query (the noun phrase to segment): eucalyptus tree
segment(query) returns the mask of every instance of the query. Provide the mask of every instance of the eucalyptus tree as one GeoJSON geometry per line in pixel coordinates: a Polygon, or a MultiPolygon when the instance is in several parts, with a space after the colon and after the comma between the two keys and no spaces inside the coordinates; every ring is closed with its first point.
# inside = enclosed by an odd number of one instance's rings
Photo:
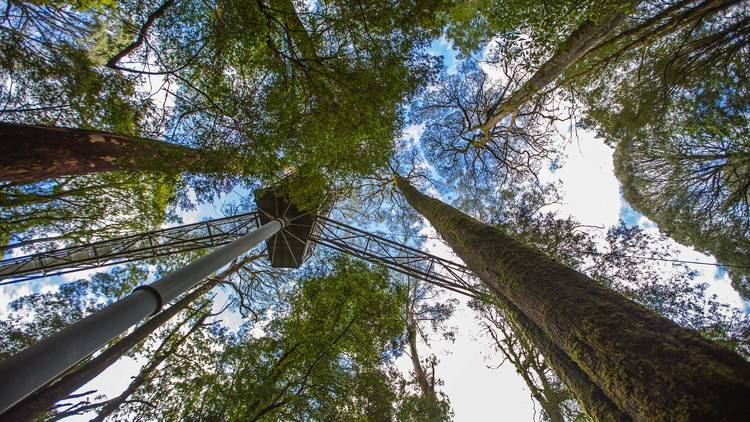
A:
{"type": "Polygon", "coordinates": [[[465,60],[456,73],[443,75],[432,89],[425,91],[413,109],[412,118],[415,123],[424,124],[425,128],[420,139],[427,160],[444,179],[458,183],[462,179],[479,188],[502,186],[511,181],[515,183],[538,183],[538,174],[541,169],[558,158],[559,142],[554,138],[559,138],[554,123],[565,116],[557,117],[558,112],[540,102],[526,107],[518,107],[509,121],[495,125],[487,133],[484,142],[475,128],[523,82],[526,73],[518,64],[519,60],[503,56],[497,60],[502,69],[497,76],[490,75],[489,65],[479,63],[471,59],[465,60]]]}
{"type": "Polygon", "coordinates": [[[693,417],[732,418],[748,412],[743,396],[750,390],[750,365],[737,354],[705,339],[696,333],[681,327],[612,291],[601,286],[587,276],[520,242],[503,230],[482,224],[459,211],[418,191],[405,179],[396,175],[397,186],[408,202],[427,218],[458,256],[479,276],[495,298],[532,337],[547,359],[553,358],[567,366],[563,374],[576,371],[580,384],[573,391],[586,411],[592,413],[603,401],[593,402],[580,394],[596,390],[597,396],[615,407],[607,412],[618,420],[628,417],[669,418],[693,417]]]}
{"type": "Polygon", "coordinates": [[[449,401],[447,396],[436,388],[443,383],[436,375],[436,368],[440,362],[434,354],[429,355],[425,358],[420,357],[419,347],[420,341],[429,347],[431,343],[429,338],[428,329],[435,333],[441,334],[445,339],[453,340],[455,336],[454,332],[446,325],[448,319],[452,316],[458,301],[454,298],[440,300],[440,294],[434,286],[415,280],[408,280],[407,286],[409,294],[406,309],[406,323],[405,328],[407,353],[411,361],[414,380],[419,390],[419,395],[412,400],[419,413],[427,420],[435,421],[452,420],[449,401]]]}
{"type": "Polygon", "coordinates": [[[750,248],[750,213],[748,188],[750,184],[747,161],[750,144],[748,137],[748,54],[750,50],[750,11],[744,3],[727,12],[699,22],[672,35],[628,55],[622,54],[632,70],[618,76],[616,88],[609,90],[603,86],[615,77],[613,73],[605,73],[601,81],[585,94],[591,110],[586,122],[615,147],[615,169],[625,197],[636,209],[657,223],[660,229],[678,241],[715,256],[727,268],[736,290],[746,299],[750,293],[748,252],[750,248]]]}
{"type": "Polygon", "coordinates": [[[473,65],[445,78],[424,98],[422,120],[429,122],[422,140],[431,161],[452,177],[465,177],[479,183],[490,177],[502,181],[534,178],[544,164],[555,166],[559,146],[551,142],[549,125],[556,127],[561,119],[583,116],[587,127],[596,129],[609,144],[617,145],[616,166],[627,199],[677,240],[714,255],[730,269],[734,285],[743,295],[747,295],[747,231],[748,227],[746,154],[747,106],[748,7],[745,2],[729,0],[683,1],[667,3],[646,1],[620,2],[558,2],[551,6],[512,1],[480,2],[477,6],[458,5],[451,10],[448,33],[465,54],[476,52],[478,46],[487,47],[487,60],[477,71],[473,65]]]}
{"type": "MultiPolygon", "coordinates": [[[[666,262],[676,257],[676,251],[665,244],[663,236],[653,235],[636,226],[628,226],[623,223],[609,229],[603,242],[587,229],[571,219],[559,220],[549,213],[528,218],[511,219],[502,226],[513,232],[527,244],[532,245],[559,261],[585,272],[598,282],[653,310],[682,326],[698,331],[702,336],[719,343],[748,359],[750,355],[747,333],[750,328],[750,319],[741,311],[728,306],[706,292],[708,284],[695,281],[696,274],[684,264],[666,262]]],[[[531,391],[532,398],[540,404],[543,416],[552,421],[577,420],[585,416],[574,395],[564,384],[527,335],[498,308],[477,302],[473,305],[479,312],[479,320],[495,349],[501,353],[501,360],[513,364],[531,391]]]]}
{"type": "MultiPolygon", "coordinates": [[[[137,2],[118,2],[116,7],[87,10],[31,5],[57,28],[63,21],[58,14],[86,23],[85,28],[72,27],[39,48],[50,52],[76,36],[98,47],[89,49],[99,65],[95,70],[125,78],[160,78],[157,90],[165,102],[157,118],[136,119],[138,131],[85,123],[61,122],[68,126],[114,130],[123,135],[144,135],[199,150],[193,153],[160,144],[146,148],[158,153],[151,161],[176,171],[201,172],[190,166],[212,151],[224,158],[212,162],[221,169],[209,168],[210,178],[190,177],[201,190],[225,189],[241,175],[272,183],[292,172],[310,180],[308,185],[344,180],[349,176],[365,174],[388,161],[392,140],[399,127],[399,113],[404,101],[432,75],[436,61],[422,52],[440,30],[440,21],[434,17],[444,2],[434,1],[416,3],[396,1],[369,2],[325,1],[309,5],[289,0],[250,3],[230,0],[212,4],[196,1],[166,2],[151,8],[137,2]],[[113,29],[101,35],[91,28],[98,22],[113,29]],[[170,155],[187,155],[193,158],[171,163],[170,155]]],[[[108,157],[122,167],[142,156],[141,144],[124,142],[108,157]]],[[[34,30],[8,23],[8,31],[20,37],[29,37],[34,30]]],[[[135,98],[147,89],[118,91],[135,98]]],[[[49,124],[55,121],[25,120],[49,124]]],[[[61,95],[68,102],[76,97],[61,95]]]]}

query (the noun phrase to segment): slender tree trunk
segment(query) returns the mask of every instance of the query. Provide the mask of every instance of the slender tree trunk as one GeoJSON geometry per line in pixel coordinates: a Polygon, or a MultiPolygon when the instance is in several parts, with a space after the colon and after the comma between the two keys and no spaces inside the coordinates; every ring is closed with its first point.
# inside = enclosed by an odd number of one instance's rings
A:
{"type": "Polygon", "coordinates": [[[194,301],[215,286],[216,282],[206,282],[171,306],[148,320],[122,339],[92,359],[65,375],[57,381],[31,395],[2,415],[8,420],[29,421],[34,419],[48,410],[57,402],[65,398],[100,374],[111,365],[118,360],[133,347],[145,339],[157,329],[181,311],[185,309],[194,301]]]}
{"type": "Polygon", "coordinates": [[[196,321],[188,332],[175,341],[167,351],[162,351],[169,342],[173,334],[166,338],[155,352],[148,364],[142,368],[138,375],[134,378],[123,393],[116,397],[105,402],[98,412],[97,416],[89,422],[101,422],[110,415],[120,408],[120,406],[148,380],[161,363],[165,361],[169,356],[173,355],[189,336],[199,328],[209,314],[205,314],[196,321]]]}
{"type": "Polygon", "coordinates": [[[434,379],[431,383],[420,360],[417,345],[417,331],[416,322],[413,318],[413,314],[410,309],[407,318],[407,333],[411,360],[416,379],[422,393],[422,395],[429,405],[429,419],[433,421],[438,421],[442,420],[440,405],[438,401],[434,386],[434,379]]]}
{"type": "Polygon", "coordinates": [[[225,161],[216,153],[201,151],[179,145],[153,140],[123,136],[105,132],[67,128],[28,125],[0,122],[0,180],[18,183],[31,183],[62,176],[78,175],[121,170],[150,171],[159,172],[169,171],[176,172],[214,173],[222,172],[225,161]]]}
{"type": "Polygon", "coordinates": [[[310,66],[312,70],[319,72],[323,70],[315,45],[303,23],[300,19],[292,0],[272,0],[271,5],[275,12],[281,14],[281,19],[286,29],[287,34],[299,50],[302,56],[301,58],[306,65],[310,66]]]}
{"type": "Polygon", "coordinates": [[[750,413],[750,364],[734,353],[702,337],[696,332],[685,329],[612,291],[601,286],[585,275],[559,263],[517,241],[500,230],[483,224],[453,208],[416,190],[406,179],[396,176],[397,183],[406,200],[421,214],[426,217],[455,252],[498,298],[504,298],[535,325],[597,385],[616,406],[637,420],[741,420],[750,413]]]}
{"type": "Polygon", "coordinates": [[[635,27],[618,34],[612,34],[625,20],[628,10],[636,7],[642,0],[630,0],[620,5],[620,11],[613,15],[609,20],[599,23],[589,20],[584,21],[565,41],[555,53],[537,69],[527,82],[514,92],[494,110],[488,120],[479,127],[484,133],[480,146],[489,141],[489,131],[506,117],[528,102],[537,94],[580,60],[615,45],[620,41],[635,37],[623,47],[608,57],[616,56],[624,52],[637,48],[669,33],[693,24],[700,19],[705,19],[740,2],[739,0],[706,0],[702,3],[678,14],[674,13],[691,2],[686,1],[670,6],[652,18],[635,27]],[[660,25],[660,20],[671,18],[668,22],[660,25]]]}
{"type": "Polygon", "coordinates": [[[613,53],[608,54],[600,61],[606,61],[626,51],[632,50],[653,42],[661,37],[709,18],[718,13],[742,2],[742,0],[706,0],[690,9],[680,10],[694,2],[687,0],[683,0],[666,8],[647,20],[612,37],[605,40],[589,50],[586,55],[594,55],[601,51],[611,48],[624,40],[626,41],[625,45],[619,48],[613,53]]]}
{"type": "Polygon", "coordinates": [[[435,396],[434,387],[428,380],[427,375],[422,366],[420,360],[416,342],[417,342],[417,337],[416,328],[412,320],[411,324],[407,319],[407,331],[410,354],[413,367],[415,373],[415,377],[422,392],[423,396],[431,401],[435,401],[435,396]]]}

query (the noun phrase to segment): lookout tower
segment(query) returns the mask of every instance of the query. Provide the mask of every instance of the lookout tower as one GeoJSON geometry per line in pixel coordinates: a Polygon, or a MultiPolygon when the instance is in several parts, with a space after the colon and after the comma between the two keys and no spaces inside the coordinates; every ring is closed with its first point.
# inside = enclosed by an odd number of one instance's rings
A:
{"type": "Polygon", "coordinates": [[[316,216],[328,217],[333,207],[332,195],[326,193],[318,196],[311,206],[303,207],[293,202],[287,192],[286,182],[276,186],[255,191],[255,199],[261,226],[276,218],[283,218],[288,222],[283,230],[266,240],[267,249],[272,266],[279,268],[298,268],[313,254],[316,244],[312,239],[320,235],[320,229],[318,225],[314,224],[316,216]]]}

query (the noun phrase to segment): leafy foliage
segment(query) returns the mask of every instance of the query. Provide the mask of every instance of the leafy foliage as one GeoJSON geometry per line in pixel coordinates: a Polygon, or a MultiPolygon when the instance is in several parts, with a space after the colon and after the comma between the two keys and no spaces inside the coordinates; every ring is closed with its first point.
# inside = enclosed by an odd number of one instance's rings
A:
{"type": "Polygon", "coordinates": [[[176,361],[164,377],[155,377],[152,384],[137,393],[138,398],[151,406],[130,405],[118,414],[160,419],[165,418],[248,420],[308,419],[315,420],[390,420],[395,412],[396,393],[393,376],[385,367],[397,351],[397,341],[404,327],[403,312],[407,293],[390,283],[385,269],[369,269],[366,265],[341,257],[333,261],[329,274],[322,269],[311,272],[300,281],[299,289],[291,294],[288,302],[279,303],[271,319],[263,327],[262,332],[242,330],[235,336],[224,332],[205,333],[207,344],[199,340],[190,356],[202,356],[201,360],[176,361]]]}
{"type": "Polygon", "coordinates": [[[62,2],[8,2],[0,24],[0,77],[4,87],[0,94],[0,116],[5,120],[20,122],[109,130],[129,135],[140,134],[142,121],[150,111],[149,102],[136,92],[136,79],[99,67],[95,57],[91,54],[105,29],[95,6],[98,2],[83,1],[74,8],[62,7],[62,2]]]}
{"type": "Polygon", "coordinates": [[[106,173],[55,179],[32,185],[7,185],[0,189],[0,217],[4,221],[0,231],[0,245],[5,246],[10,242],[17,247],[24,246],[31,250],[35,241],[48,239],[47,246],[90,242],[155,229],[168,221],[175,221],[174,206],[179,183],[173,177],[157,174],[106,173]]]}
{"type": "Polygon", "coordinates": [[[747,169],[749,113],[747,72],[750,41],[747,34],[748,12],[746,5],[731,7],[723,3],[719,11],[704,12],[704,19],[694,20],[692,26],[678,29],[662,38],[636,48],[606,53],[616,57],[615,64],[590,82],[584,98],[591,108],[586,124],[596,129],[606,141],[617,146],[615,161],[616,174],[622,183],[625,197],[631,205],[657,223],[661,230],[681,242],[713,255],[727,266],[736,289],[746,298],[750,293],[748,281],[750,220],[749,194],[750,176],[747,169]]]}

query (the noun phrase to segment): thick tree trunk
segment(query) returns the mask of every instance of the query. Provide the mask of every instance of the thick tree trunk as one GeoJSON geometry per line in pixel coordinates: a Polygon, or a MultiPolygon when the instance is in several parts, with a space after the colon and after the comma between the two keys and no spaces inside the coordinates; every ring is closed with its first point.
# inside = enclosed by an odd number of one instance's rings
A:
{"type": "Polygon", "coordinates": [[[156,351],[148,364],[141,369],[138,374],[131,382],[123,393],[116,397],[105,402],[98,412],[97,416],[89,422],[102,422],[110,415],[117,410],[125,403],[130,396],[134,393],[151,377],[153,372],[170,356],[174,354],[187,338],[200,327],[208,315],[204,314],[193,325],[189,331],[178,339],[165,351],[163,350],[170,341],[171,337],[175,332],[165,339],[156,351]]]}
{"type": "MultiPolygon", "coordinates": [[[[546,362],[554,371],[582,407],[586,414],[596,421],[603,421],[624,422],[632,419],[615,405],[610,399],[568,355],[550,340],[546,333],[519,311],[517,307],[510,303],[503,296],[497,296],[497,304],[504,312],[514,329],[519,331],[529,339],[544,357],[546,362]]],[[[552,420],[551,413],[547,414],[552,420]]]]}
{"type": "Polygon", "coordinates": [[[612,291],[601,286],[585,275],[559,263],[517,241],[497,228],[485,225],[441,202],[420,193],[407,180],[397,176],[397,183],[406,200],[431,223],[455,252],[482,280],[492,292],[515,306],[600,387],[615,405],[637,420],[741,420],[750,413],[750,364],[734,353],[701,337],[698,333],[685,329],[612,291]]]}
{"type": "Polygon", "coordinates": [[[221,172],[224,162],[218,154],[195,150],[184,146],[153,140],[123,136],[105,132],[67,128],[28,125],[0,122],[0,180],[19,183],[32,183],[56,177],[122,170],[133,170],[137,171],[214,173],[221,172]]]}
{"type": "Polygon", "coordinates": [[[137,344],[144,340],[158,328],[216,285],[216,282],[206,282],[171,306],[148,320],[122,339],[92,359],[65,375],[57,381],[33,394],[12,408],[2,415],[6,420],[30,421],[47,411],[57,402],[65,398],[100,374],[137,344]]]}

